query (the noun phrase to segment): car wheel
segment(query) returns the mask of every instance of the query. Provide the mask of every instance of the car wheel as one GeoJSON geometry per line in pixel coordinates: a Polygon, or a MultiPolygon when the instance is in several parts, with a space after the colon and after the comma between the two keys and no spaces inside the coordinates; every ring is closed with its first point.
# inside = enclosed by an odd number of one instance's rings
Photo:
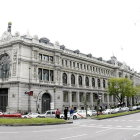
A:
{"type": "Polygon", "coordinates": [[[61,116],[61,120],[62,119],[65,117],[61,116]]]}
{"type": "Polygon", "coordinates": [[[23,118],[28,118],[26,116],[23,118]]]}
{"type": "Polygon", "coordinates": [[[73,115],[73,119],[76,119],[78,117],[74,116],[73,115]]]}

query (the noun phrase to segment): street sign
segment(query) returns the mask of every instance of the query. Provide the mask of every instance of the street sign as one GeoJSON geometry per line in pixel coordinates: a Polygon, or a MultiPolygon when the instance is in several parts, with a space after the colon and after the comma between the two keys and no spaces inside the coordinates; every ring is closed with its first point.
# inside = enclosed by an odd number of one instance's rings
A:
{"type": "Polygon", "coordinates": [[[54,109],[54,102],[51,102],[50,104],[50,108],[53,109],[54,109]]]}

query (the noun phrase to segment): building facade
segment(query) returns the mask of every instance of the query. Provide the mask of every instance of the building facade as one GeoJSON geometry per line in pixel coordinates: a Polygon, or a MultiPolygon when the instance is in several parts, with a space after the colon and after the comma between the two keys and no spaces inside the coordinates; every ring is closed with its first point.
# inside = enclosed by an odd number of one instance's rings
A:
{"type": "MultiPolygon", "coordinates": [[[[109,95],[106,91],[108,84],[108,79],[114,77],[127,77],[132,80],[134,85],[140,84],[140,75],[124,63],[119,62],[115,56],[112,56],[110,60],[106,61],[101,58],[96,58],[91,55],[93,54],[83,54],[78,50],[73,51],[68,49],[63,45],[59,45],[58,41],[52,44],[48,38],[40,38],[39,40],[37,34],[33,37],[28,33],[22,36],[17,31],[13,36],[9,31],[5,31],[2,35],[0,42],[0,110],[4,111],[8,110],[13,111],[30,111],[30,110],[34,112],[38,110],[43,113],[47,110],[59,108],[62,111],[65,107],[77,109],[84,109],[85,107],[84,101],[87,100],[87,104],[90,109],[96,109],[97,104],[95,98],[95,93],[101,95],[100,105],[104,107],[104,108],[108,108],[112,105],[117,105],[118,103],[114,97],[109,95]],[[26,93],[30,91],[33,91],[33,96],[28,96],[26,93]]],[[[132,98],[130,104],[134,104],[135,102],[132,98]]]]}

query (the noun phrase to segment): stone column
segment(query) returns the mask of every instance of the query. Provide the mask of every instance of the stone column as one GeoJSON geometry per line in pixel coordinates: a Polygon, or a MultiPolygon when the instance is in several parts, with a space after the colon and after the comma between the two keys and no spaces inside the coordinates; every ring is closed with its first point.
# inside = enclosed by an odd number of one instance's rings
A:
{"type": "Polygon", "coordinates": [[[60,85],[63,85],[63,73],[64,72],[60,71],[60,85]]]}
{"type": "Polygon", "coordinates": [[[108,80],[106,78],[105,83],[105,87],[108,88],[108,80]]]}
{"type": "Polygon", "coordinates": [[[76,82],[75,80],[76,84],[75,82],[77,88],[78,86],[79,88],[79,84],[78,80],[79,74],[76,74],[76,80],[75,78],[76,82]]]}
{"type": "Polygon", "coordinates": [[[85,75],[83,75],[83,76],[82,80],[83,78],[82,83],[84,89],[85,87],[85,75]]]}
{"type": "Polygon", "coordinates": [[[68,92],[69,96],[69,105],[71,109],[72,106],[72,92],[70,91],[68,92]]]}
{"type": "Polygon", "coordinates": [[[67,80],[68,86],[72,87],[71,86],[71,73],[69,71],[67,80]]]}
{"type": "Polygon", "coordinates": [[[97,77],[95,77],[95,88],[99,87],[98,86],[97,77]]]}
{"type": "Polygon", "coordinates": [[[90,109],[93,108],[93,93],[90,93],[90,107],[91,105],[90,109]]]}
{"type": "Polygon", "coordinates": [[[76,94],[77,107],[77,109],[80,109],[80,105],[79,98],[79,91],[77,91],[76,94]]]}
{"type": "Polygon", "coordinates": [[[109,103],[109,94],[107,92],[107,107],[110,108],[109,103]]]}
{"type": "Polygon", "coordinates": [[[57,81],[57,69],[55,69],[54,72],[54,79],[53,79],[56,85],[57,83],[58,85],[57,81]]]}
{"type": "Polygon", "coordinates": [[[100,84],[102,90],[103,88],[103,80],[104,79],[100,78],[100,84]]]}
{"type": "Polygon", "coordinates": [[[115,69],[115,77],[119,77],[119,74],[118,69],[115,69]]]}
{"type": "Polygon", "coordinates": [[[89,88],[92,88],[92,77],[89,77],[89,88]]]}

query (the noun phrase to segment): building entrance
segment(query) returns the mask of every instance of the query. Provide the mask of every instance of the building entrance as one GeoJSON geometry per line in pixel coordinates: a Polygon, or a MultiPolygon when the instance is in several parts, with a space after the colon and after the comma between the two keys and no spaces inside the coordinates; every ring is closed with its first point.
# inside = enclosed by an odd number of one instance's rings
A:
{"type": "Polygon", "coordinates": [[[0,89],[0,112],[3,111],[1,112],[6,112],[6,108],[8,105],[8,89],[0,89]]]}
{"type": "Polygon", "coordinates": [[[44,113],[48,110],[50,110],[51,97],[50,96],[48,93],[44,93],[42,97],[42,113],[44,113]]]}

